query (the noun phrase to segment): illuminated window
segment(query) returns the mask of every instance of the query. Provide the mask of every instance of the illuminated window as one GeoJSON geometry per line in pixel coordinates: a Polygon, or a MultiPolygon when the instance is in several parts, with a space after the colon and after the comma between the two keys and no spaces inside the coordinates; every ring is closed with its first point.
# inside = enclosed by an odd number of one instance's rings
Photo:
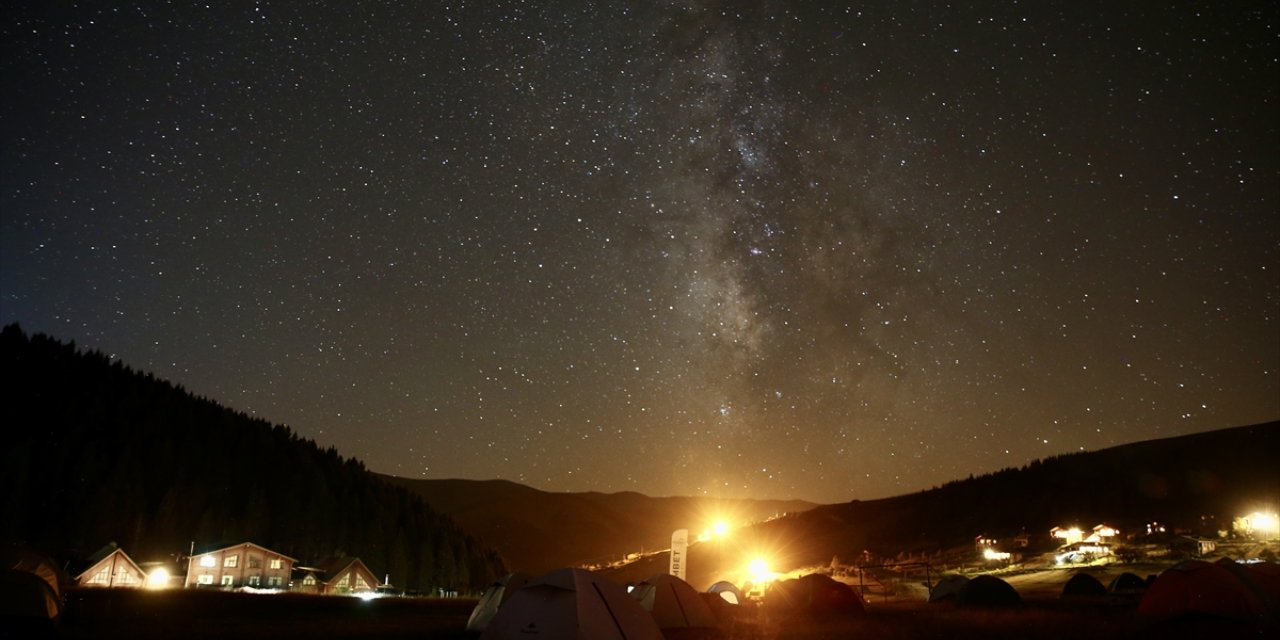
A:
{"type": "Polygon", "coordinates": [[[355,579],[355,589],[368,589],[369,587],[367,583],[362,576],[356,574],[355,579]]]}
{"type": "Polygon", "coordinates": [[[202,556],[199,563],[201,567],[207,567],[211,568],[216,566],[216,561],[215,557],[211,556],[202,556]]]}
{"type": "Polygon", "coordinates": [[[282,560],[278,558],[274,558],[270,560],[269,565],[271,569],[282,569],[282,560]]]}
{"type": "Polygon", "coordinates": [[[98,572],[89,580],[89,584],[100,584],[105,585],[109,583],[109,569],[105,568],[98,572]]]}
{"type": "Polygon", "coordinates": [[[233,576],[228,575],[224,575],[221,579],[221,585],[226,586],[233,586],[234,582],[233,576]]]}
{"type": "Polygon", "coordinates": [[[237,567],[238,557],[237,555],[229,555],[224,558],[223,565],[226,568],[233,568],[237,567]]]}
{"type": "Polygon", "coordinates": [[[277,587],[282,586],[283,582],[283,578],[280,576],[269,576],[268,579],[268,585],[273,587],[277,587]]]}
{"type": "Polygon", "coordinates": [[[309,586],[315,585],[317,581],[314,575],[308,574],[303,580],[303,584],[309,586]]]}
{"type": "Polygon", "coordinates": [[[213,576],[210,574],[202,574],[198,576],[197,581],[198,584],[207,585],[213,584],[213,576]]]}
{"type": "Polygon", "coordinates": [[[248,585],[255,587],[259,586],[261,581],[260,576],[250,576],[248,579],[248,585]]]}

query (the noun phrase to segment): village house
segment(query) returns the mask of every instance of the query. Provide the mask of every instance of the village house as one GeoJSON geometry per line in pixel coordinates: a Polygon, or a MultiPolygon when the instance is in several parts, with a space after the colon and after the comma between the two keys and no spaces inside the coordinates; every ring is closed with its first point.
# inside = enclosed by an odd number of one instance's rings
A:
{"type": "Polygon", "coordinates": [[[295,581],[295,591],[328,595],[352,595],[371,594],[376,592],[381,583],[369,568],[359,558],[345,557],[331,559],[321,563],[315,567],[297,567],[301,577],[295,581]]]}
{"type": "Polygon", "coordinates": [[[91,587],[116,587],[139,588],[146,586],[147,577],[143,570],[121,549],[115,548],[93,564],[75,579],[80,586],[91,587]]]}
{"type": "Polygon", "coordinates": [[[213,550],[191,556],[185,586],[233,588],[246,587],[268,589],[287,589],[290,585],[290,577],[296,560],[279,553],[249,542],[213,550]]]}

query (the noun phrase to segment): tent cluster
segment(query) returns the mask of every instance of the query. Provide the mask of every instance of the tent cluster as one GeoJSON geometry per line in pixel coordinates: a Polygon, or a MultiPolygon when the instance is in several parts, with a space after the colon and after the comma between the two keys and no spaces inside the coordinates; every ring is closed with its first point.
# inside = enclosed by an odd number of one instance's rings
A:
{"type": "Polygon", "coordinates": [[[722,624],[708,601],[729,602],[718,594],[700,594],[683,580],[669,575],[655,576],[639,584],[630,592],[595,573],[584,569],[569,568],[557,570],[535,579],[521,574],[511,574],[491,586],[476,606],[467,624],[467,631],[482,632],[481,640],[523,639],[531,636],[583,640],[663,640],[668,634],[685,635],[715,631],[722,624]]]}

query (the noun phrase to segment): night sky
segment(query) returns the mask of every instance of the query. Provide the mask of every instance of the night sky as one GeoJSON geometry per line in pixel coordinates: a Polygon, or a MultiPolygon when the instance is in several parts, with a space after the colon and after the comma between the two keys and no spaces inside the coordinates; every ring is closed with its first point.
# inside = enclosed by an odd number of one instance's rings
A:
{"type": "Polygon", "coordinates": [[[680,3],[499,2],[3,3],[0,120],[0,320],[94,349],[362,460],[374,471],[409,477],[506,478],[542,489],[844,501],[893,495],[1054,455],[1280,418],[1280,14],[1276,2],[680,3]]]}

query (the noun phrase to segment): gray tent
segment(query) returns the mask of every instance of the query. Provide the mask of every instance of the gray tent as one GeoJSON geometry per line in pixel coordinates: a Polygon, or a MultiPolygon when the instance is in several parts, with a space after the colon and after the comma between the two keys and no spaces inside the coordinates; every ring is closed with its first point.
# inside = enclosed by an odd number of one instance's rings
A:
{"type": "Polygon", "coordinates": [[[963,586],[968,583],[969,578],[956,574],[949,574],[941,577],[937,583],[930,591],[928,601],[932,603],[939,602],[954,601],[957,595],[963,586]]]}
{"type": "Polygon", "coordinates": [[[641,603],[642,607],[652,615],[659,628],[665,631],[670,629],[693,628],[711,629],[717,627],[719,622],[710,608],[691,585],[675,576],[668,574],[660,574],[649,578],[639,584],[629,594],[641,603]]]}
{"type": "Polygon", "coordinates": [[[521,572],[514,572],[495,582],[487,589],[473,610],[467,623],[466,631],[482,632],[510,596],[529,582],[529,576],[521,572]]]}
{"type": "Polygon", "coordinates": [[[511,596],[489,623],[481,636],[482,640],[524,640],[531,637],[552,638],[559,640],[663,640],[663,635],[651,615],[621,587],[592,572],[581,569],[559,569],[532,581],[511,596]]]}

